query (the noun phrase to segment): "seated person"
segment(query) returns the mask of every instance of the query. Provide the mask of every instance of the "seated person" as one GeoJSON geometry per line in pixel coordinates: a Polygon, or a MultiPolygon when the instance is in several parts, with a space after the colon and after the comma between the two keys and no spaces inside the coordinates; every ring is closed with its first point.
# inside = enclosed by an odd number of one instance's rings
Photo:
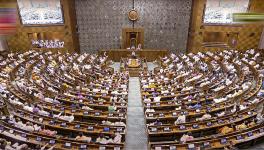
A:
{"type": "Polygon", "coordinates": [[[202,107],[200,103],[198,102],[193,106],[189,106],[189,108],[194,109],[200,109],[202,107]]]}
{"type": "Polygon", "coordinates": [[[175,125],[178,124],[185,123],[186,121],[186,117],[183,113],[183,115],[180,115],[174,123],[175,125]]]}
{"type": "Polygon", "coordinates": [[[245,122],[243,123],[238,125],[237,124],[235,128],[237,129],[235,130],[243,130],[247,128],[247,126],[245,122]]]}
{"type": "MultiPolygon", "coordinates": [[[[46,144],[39,149],[41,150],[45,150],[46,148],[49,144],[48,142],[47,144],[46,144]]],[[[53,150],[56,146],[56,144],[52,146],[48,149],[46,150],[53,150]]]]}
{"type": "Polygon", "coordinates": [[[232,129],[234,128],[229,128],[228,126],[225,126],[223,127],[218,130],[220,132],[218,133],[225,134],[235,131],[232,129]]]}
{"type": "Polygon", "coordinates": [[[119,133],[115,133],[115,135],[111,135],[111,139],[110,137],[107,142],[109,143],[120,144],[121,143],[122,135],[119,133]]]}
{"type": "Polygon", "coordinates": [[[11,142],[7,142],[7,141],[3,143],[3,145],[5,148],[5,150],[28,150],[28,145],[27,144],[23,144],[19,145],[20,144],[16,143],[12,145],[11,146],[11,142]]]}
{"type": "Polygon", "coordinates": [[[115,138],[114,136],[113,143],[119,144],[120,142],[121,144],[122,136],[121,134],[117,132],[116,134],[115,132],[115,138]]]}
{"type": "Polygon", "coordinates": [[[207,112],[200,118],[197,119],[200,121],[206,120],[211,118],[211,115],[207,112]]]}
{"type": "Polygon", "coordinates": [[[37,113],[41,110],[40,109],[37,105],[36,103],[33,108],[33,113],[37,113]]]}
{"type": "Polygon", "coordinates": [[[153,125],[160,126],[158,125],[162,125],[162,122],[158,119],[155,120],[157,121],[153,122],[153,125]]]}
{"type": "Polygon", "coordinates": [[[82,132],[80,133],[79,134],[75,139],[75,140],[87,142],[89,143],[91,141],[91,137],[88,137],[84,135],[83,134],[82,132]]]}
{"type": "Polygon", "coordinates": [[[98,138],[96,139],[96,143],[104,144],[108,144],[108,140],[105,138],[104,134],[100,134],[98,138]]]}
{"type": "Polygon", "coordinates": [[[131,55],[132,60],[133,59],[136,59],[137,57],[135,52],[133,51],[131,55]]]}
{"type": "Polygon", "coordinates": [[[191,132],[187,132],[189,133],[183,135],[180,139],[180,142],[185,143],[188,141],[190,141],[194,139],[194,138],[191,134],[191,132]]]}
{"type": "Polygon", "coordinates": [[[41,125],[41,130],[40,128],[39,133],[44,134],[50,136],[55,136],[57,133],[57,131],[52,131],[44,128],[46,127],[42,126],[41,125]]]}
{"type": "Polygon", "coordinates": [[[117,107],[114,105],[110,106],[108,106],[108,109],[109,113],[112,113],[116,111],[117,107]]]}
{"type": "Polygon", "coordinates": [[[137,50],[141,50],[142,48],[141,44],[139,43],[137,48],[135,49],[137,50]]]}
{"type": "Polygon", "coordinates": [[[62,120],[68,121],[69,122],[73,122],[74,121],[74,117],[72,113],[70,116],[64,115],[63,115],[62,111],[60,114],[56,115],[54,115],[54,118],[58,118],[62,120]]]}

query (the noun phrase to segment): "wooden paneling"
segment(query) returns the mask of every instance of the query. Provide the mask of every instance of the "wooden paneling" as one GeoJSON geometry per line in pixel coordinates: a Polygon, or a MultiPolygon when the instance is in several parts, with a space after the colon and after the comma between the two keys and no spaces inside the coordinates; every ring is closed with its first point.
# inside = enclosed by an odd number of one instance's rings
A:
{"type": "MultiPolygon", "coordinates": [[[[136,55],[137,55],[142,58],[146,58],[147,61],[153,61],[160,57],[163,57],[168,54],[168,50],[161,50],[145,49],[141,49],[143,50],[139,50],[135,51],[136,55]]],[[[110,57],[108,58],[116,62],[119,62],[121,59],[122,58],[128,57],[129,54],[130,56],[133,51],[132,50],[122,49],[115,49],[111,50],[99,50],[99,54],[102,55],[106,52],[106,54],[110,57]]]]}
{"type": "Polygon", "coordinates": [[[131,43],[130,42],[130,33],[136,33],[137,37],[136,38],[137,42],[137,46],[139,44],[141,44],[142,48],[144,48],[144,29],[142,28],[123,28],[122,31],[122,48],[124,48],[124,49],[129,47],[131,43]]]}

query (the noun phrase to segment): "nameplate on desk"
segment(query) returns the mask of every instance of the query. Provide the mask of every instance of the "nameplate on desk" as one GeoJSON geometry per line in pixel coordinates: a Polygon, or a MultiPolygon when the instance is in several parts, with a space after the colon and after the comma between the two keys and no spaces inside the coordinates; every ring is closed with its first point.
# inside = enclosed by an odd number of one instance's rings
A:
{"type": "Polygon", "coordinates": [[[118,147],[114,147],[114,150],[120,150],[122,148],[118,147]]]}
{"type": "Polygon", "coordinates": [[[108,116],[109,117],[113,117],[113,113],[109,113],[108,116]]]}
{"type": "Polygon", "coordinates": [[[24,133],[22,133],[21,136],[25,138],[28,136],[24,133]]]}
{"type": "Polygon", "coordinates": [[[227,143],[227,139],[226,138],[222,138],[224,139],[221,139],[220,143],[222,144],[226,144],[227,143]]]}
{"type": "Polygon", "coordinates": [[[102,102],[97,103],[100,105],[101,105],[105,104],[102,102]]]}
{"type": "Polygon", "coordinates": [[[153,128],[152,126],[151,131],[152,132],[157,132],[157,128],[153,128]]]}
{"type": "Polygon", "coordinates": [[[94,115],[96,116],[100,116],[101,113],[99,112],[95,112],[94,115]]]}
{"type": "Polygon", "coordinates": [[[106,95],[107,94],[103,94],[101,95],[105,97],[106,95]]]}
{"type": "Polygon", "coordinates": [[[117,128],[116,131],[118,132],[122,132],[124,130],[121,128],[117,128]]]}
{"type": "Polygon", "coordinates": [[[218,122],[220,124],[224,122],[223,120],[219,119],[218,122]]]}
{"type": "Polygon", "coordinates": [[[87,130],[91,131],[95,129],[94,128],[93,126],[88,126],[87,130]]]}
{"type": "Polygon", "coordinates": [[[181,130],[185,130],[187,128],[183,125],[180,125],[179,129],[181,130]]]}
{"type": "Polygon", "coordinates": [[[87,149],[87,145],[82,144],[81,146],[80,144],[80,149],[87,149]]]}
{"type": "Polygon", "coordinates": [[[77,111],[74,109],[72,109],[71,112],[74,113],[77,111]]]}
{"type": "Polygon", "coordinates": [[[62,127],[66,127],[67,125],[65,122],[61,123],[60,127],[61,126],[62,127]]]}
{"type": "Polygon", "coordinates": [[[76,124],[75,127],[77,129],[81,128],[80,127],[80,124],[76,124]]]}
{"type": "Polygon", "coordinates": [[[243,136],[241,135],[237,135],[236,138],[238,140],[242,140],[243,138],[243,136]]]}
{"type": "Polygon", "coordinates": [[[55,140],[53,140],[53,139],[49,141],[49,144],[55,144],[56,143],[55,140]]]}
{"type": "Polygon", "coordinates": [[[37,136],[36,139],[36,141],[41,141],[43,139],[41,137],[37,136]]]}
{"type": "Polygon", "coordinates": [[[193,128],[195,129],[199,128],[199,125],[197,124],[193,124],[193,128]]]}
{"type": "Polygon", "coordinates": [[[212,126],[212,122],[207,122],[206,125],[208,126],[212,126]]]}
{"type": "Polygon", "coordinates": [[[160,112],[159,117],[164,117],[164,115],[165,114],[161,113],[160,112]]]}
{"type": "Polygon", "coordinates": [[[155,150],[162,150],[162,147],[161,146],[157,146],[156,145],[155,150]]]}
{"type": "Polygon", "coordinates": [[[55,123],[54,119],[53,121],[52,119],[49,123],[49,124],[54,125],[55,123]]]}
{"type": "Polygon", "coordinates": [[[211,146],[210,143],[211,142],[204,142],[203,145],[203,147],[207,148],[211,146]]]}
{"type": "Polygon", "coordinates": [[[110,130],[110,128],[108,127],[104,127],[103,130],[105,132],[109,132],[110,130]]]}
{"type": "Polygon", "coordinates": [[[24,113],[22,112],[19,114],[22,116],[24,116],[24,113]]]}
{"type": "Polygon", "coordinates": [[[164,93],[164,96],[168,96],[167,92],[165,95],[164,93]]]}
{"type": "Polygon", "coordinates": [[[247,135],[249,137],[253,136],[253,133],[252,132],[248,132],[247,135]]]}
{"type": "Polygon", "coordinates": [[[236,120],[232,117],[230,117],[229,120],[230,122],[234,122],[236,120]]]}
{"type": "Polygon", "coordinates": [[[99,150],[106,150],[106,147],[102,146],[101,147],[100,145],[99,150]]]}
{"type": "Polygon", "coordinates": [[[125,103],[121,103],[121,106],[125,106],[126,104],[125,103]]]}
{"type": "Polygon", "coordinates": [[[151,104],[149,103],[145,104],[148,106],[151,106],[151,104]]]}
{"type": "Polygon", "coordinates": [[[213,109],[211,107],[207,107],[207,111],[211,112],[210,111],[213,109]]]}
{"type": "Polygon", "coordinates": [[[151,113],[147,115],[149,116],[147,117],[153,117],[153,114],[151,113]]]}
{"type": "Polygon", "coordinates": [[[88,115],[90,113],[86,111],[82,113],[84,114],[82,115],[88,115]]]}
{"type": "Polygon", "coordinates": [[[156,106],[160,106],[160,103],[156,103],[156,106]]]}
{"type": "Polygon", "coordinates": [[[93,104],[93,101],[89,101],[89,104],[93,104]]]}
{"type": "Polygon", "coordinates": [[[195,150],[195,145],[193,144],[188,144],[188,150],[195,150]]]}
{"type": "Polygon", "coordinates": [[[167,132],[171,131],[170,127],[164,127],[164,131],[167,132]]]}
{"type": "Polygon", "coordinates": [[[177,114],[178,113],[174,112],[173,111],[172,116],[177,116],[177,114]]]}
{"type": "Polygon", "coordinates": [[[169,150],[176,150],[177,149],[176,146],[171,146],[170,145],[169,150]]]}
{"type": "Polygon", "coordinates": [[[67,148],[70,148],[71,147],[71,143],[66,142],[64,146],[67,148]]]}
{"type": "Polygon", "coordinates": [[[119,113],[119,117],[123,117],[125,115],[121,113],[120,115],[119,113]]]}

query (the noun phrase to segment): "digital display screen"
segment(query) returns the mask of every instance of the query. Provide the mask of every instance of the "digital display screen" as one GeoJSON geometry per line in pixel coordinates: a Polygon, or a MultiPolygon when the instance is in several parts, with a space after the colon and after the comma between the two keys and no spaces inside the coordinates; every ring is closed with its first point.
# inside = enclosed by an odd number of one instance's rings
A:
{"type": "Polygon", "coordinates": [[[232,0],[207,0],[206,2],[206,6],[204,15],[203,20],[204,23],[219,24],[230,24],[234,23],[233,20],[233,13],[238,13],[247,12],[247,11],[249,4],[249,0],[238,0],[240,1],[232,0]]]}
{"type": "Polygon", "coordinates": [[[44,25],[51,24],[63,24],[64,22],[62,9],[60,0],[17,0],[19,13],[20,14],[21,22],[22,24],[27,25],[37,25],[46,24],[44,25]]]}

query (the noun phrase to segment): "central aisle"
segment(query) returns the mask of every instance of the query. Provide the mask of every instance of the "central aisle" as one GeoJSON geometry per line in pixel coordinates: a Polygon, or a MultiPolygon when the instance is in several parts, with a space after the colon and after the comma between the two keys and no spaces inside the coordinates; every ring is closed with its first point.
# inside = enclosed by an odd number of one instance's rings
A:
{"type": "Polygon", "coordinates": [[[141,99],[140,86],[139,78],[137,77],[130,77],[129,80],[129,88],[128,97],[127,122],[126,144],[126,150],[147,150],[148,147],[147,142],[148,144],[145,125],[145,121],[143,108],[141,99]]]}

